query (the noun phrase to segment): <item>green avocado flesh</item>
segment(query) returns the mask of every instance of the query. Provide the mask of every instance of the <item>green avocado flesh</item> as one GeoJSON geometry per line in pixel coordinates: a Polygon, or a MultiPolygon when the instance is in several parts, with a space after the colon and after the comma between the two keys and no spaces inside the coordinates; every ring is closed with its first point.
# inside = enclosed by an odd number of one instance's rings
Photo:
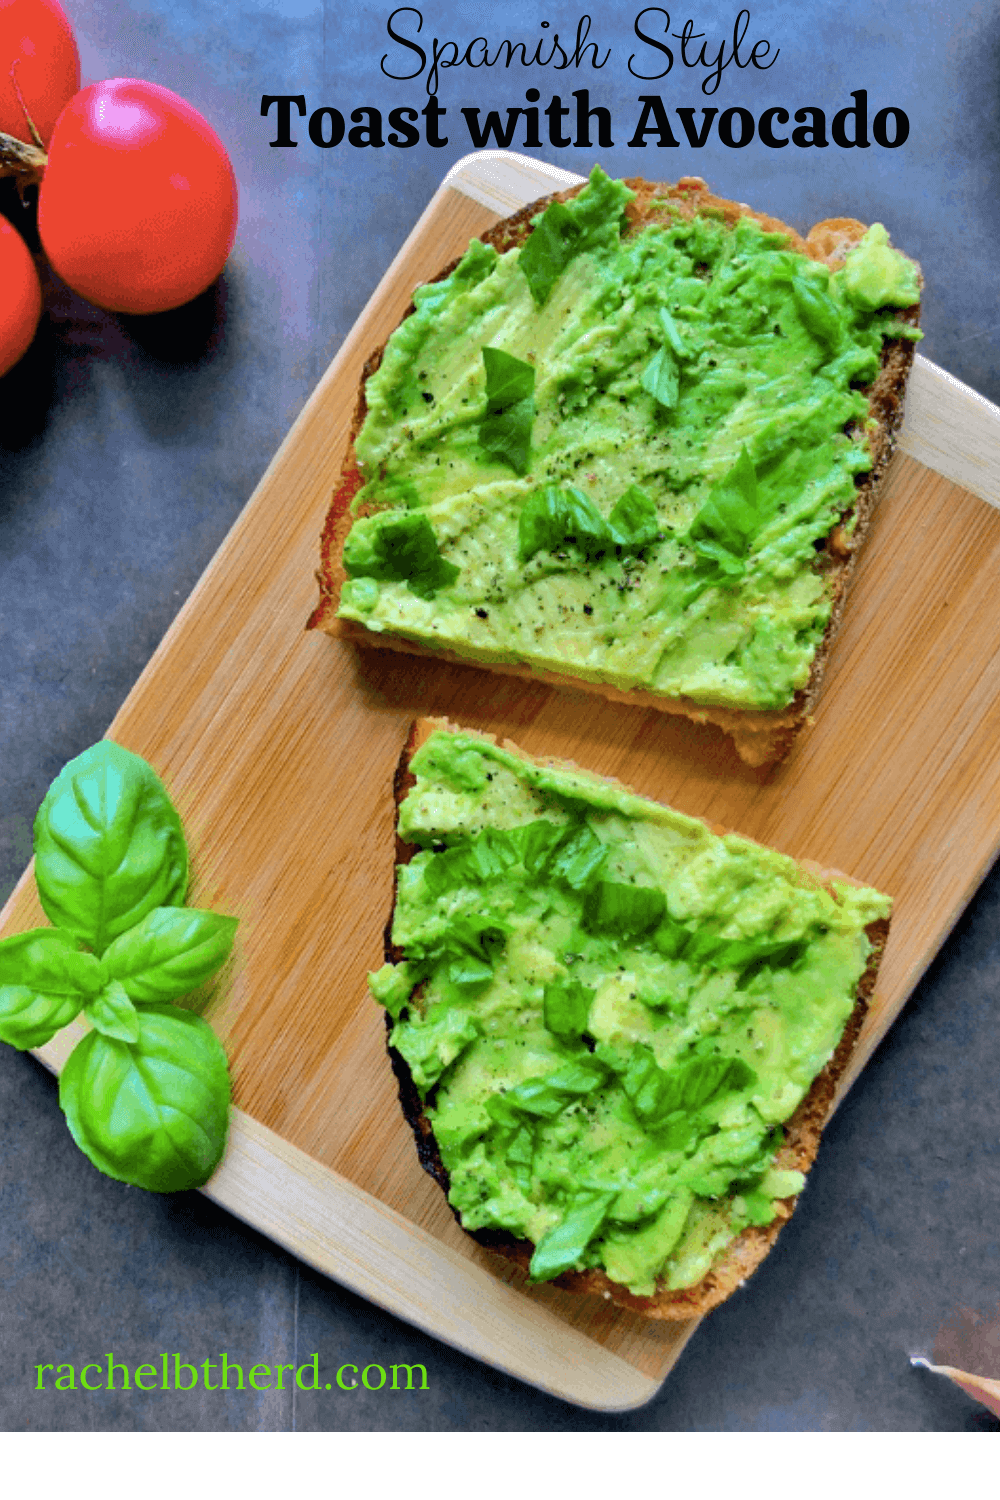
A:
{"type": "Polygon", "coordinates": [[[874,890],[839,883],[831,894],[787,857],[734,835],[716,836],[698,821],[580,772],[537,766],[473,736],[436,731],[411,760],[416,783],[400,807],[399,834],[420,851],[399,868],[392,941],[406,958],[369,976],[372,993],[395,1019],[390,1041],[407,1062],[450,1177],[450,1200],[468,1230],[500,1229],[533,1243],[532,1278],[546,1281],[568,1270],[597,1267],[637,1295],[692,1286],[743,1228],[773,1221],[776,1201],[797,1195],[804,1176],[774,1166],[786,1122],[838,1045],[870,954],[866,925],[889,914],[891,901],[874,890]]]}
{"type": "Polygon", "coordinates": [[[917,271],[876,224],[835,274],[745,217],[729,228],[719,217],[684,218],[664,200],[661,221],[622,238],[623,208],[633,193],[595,168],[585,190],[568,204],[549,207],[524,245],[502,255],[476,240],[449,278],[416,290],[414,311],[394,333],[366,390],[367,416],[355,446],[365,483],[345,546],[340,618],[487,664],[514,664],[711,705],[755,709],[783,708],[805,684],[830,616],[832,585],[818,549],[838,521],[852,522],[857,475],[870,469],[868,400],[859,388],[876,378],[884,339],[921,336],[890,310],[918,302],[917,271]]]}

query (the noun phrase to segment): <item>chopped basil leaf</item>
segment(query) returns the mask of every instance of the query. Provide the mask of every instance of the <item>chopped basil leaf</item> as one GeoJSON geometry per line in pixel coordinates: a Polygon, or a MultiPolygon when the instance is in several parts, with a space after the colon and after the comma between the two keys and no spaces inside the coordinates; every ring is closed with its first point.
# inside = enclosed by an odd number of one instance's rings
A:
{"type": "Polygon", "coordinates": [[[806,329],[822,344],[834,347],[841,341],[843,325],[841,315],[833,299],[816,285],[813,279],[798,275],[792,281],[792,291],[797,313],[806,329]]]}
{"type": "Polygon", "coordinates": [[[673,409],[677,405],[679,394],[679,370],[675,357],[669,348],[663,346],[654,353],[646,366],[640,379],[641,388],[652,395],[659,405],[667,409],[673,409]]]}
{"type": "Polygon", "coordinates": [[[357,523],[348,535],[343,554],[344,566],[350,577],[370,577],[378,580],[403,582],[418,597],[429,599],[440,589],[455,581],[461,571],[442,557],[430,520],[421,511],[385,511],[357,523]]]}
{"type": "Polygon", "coordinates": [[[600,880],[595,884],[587,898],[584,908],[584,924],[592,930],[611,930],[632,936],[638,935],[658,925],[666,912],[666,901],[663,892],[657,888],[600,880]]]}
{"type": "Polygon", "coordinates": [[[659,534],[659,525],[655,505],[648,495],[633,483],[617,501],[610,514],[609,524],[614,544],[634,551],[649,545],[656,540],[659,534]]]}
{"type": "Polygon", "coordinates": [[[459,959],[450,964],[447,971],[447,976],[452,985],[464,996],[475,997],[493,981],[493,970],[491,965],[483,959],[469,956],[459,959]]]}
{"type": "Polygon", "coordinates": [[[561,488],[549,485],[529,496],[522,507],[519,519],[519,559],[525,563],[539,551],[560,552],[572,547],[588,558],[598,557],[614,548],[637,551],[655,541],[659,534],[658,518],[652,501],[637,485],[631,485],[618,500],[607,520],[583,492],[572,486],[561,488]]]}
{"type": "Polygon", "coordinates": [[[578,981],[568,980],[553,983],[546,986],[543,995],[543,1021],[546,1028],[554,1035],[564,1040],[579,1038],[585,1031],[595,991],[578,981]]]}
{"type": "Polygon", "coordinates": [[[518,832],[521,842],[521,860],[526,871],[530,876],[537,877],[544,871],[554,850],[567,834],[567,828],[554,823],[548,819],[540,819],[522,827],[518,832]]]}
{"type": "Polygon", "coordinates": [[[610,1205],[618,1194],[611,1192],[576,1199],[561,1223],[544,1235],[535,1250],[530,1265],[530,1276],[533,1281],[550,1280],[568,1270],[580,1261],[588,1245],[604,1224],[610,1205]]]}
{"type": "Polygon", "coordinates": [[[608,243],[613,234],[617,239],[624,231],[626,223],[623,212],[625,205],[634,195],[622,182],[612,181],[596,166],[591,173],[587,188],[568,203],[552,203],[536,220],[530,236],[520,252],[519,264],[527,279],[533,300],[539,307],[546,302],[556,282],[576,255],[608,243]]]}
{"type": "Polygon", "coordinates": [[[705,929],[694,934],[668,917],[656,930],[653,939],[654,946],[666,957],[681,959],[692,967],[708,967],[718,971],[736,970],[741,972],[740,986],[744,987],[762,966],[776,968],[793,967],[802,957],[807,946],[806,942],[772,938],[726,939],[705,929]]]}
{"type": "Polygon", "coordinates": [[[588,891],[597,879],[607,860],[608,850],[587,824],[581,824],[556,852],[551,865],[551,875],[562,880],[576,892],[588,891]]]}
{"type": "Polygon", "coordinates": [[[527,471],[532,424],[536,414],[534,399],[535,370],[532,366],[503,350],[484,347],[482,352],[486,375],[486,411],[478,432],[479,445],[489,454],[508,464],[521,476],[527,471]]]}
{"type": "Polygon", "coordinates": [[[689,535],[698,552],[724,566],[732,560],[743,562],[750,543],[765,519],[762,509],[755,471],[747,451],[743,446],[738,460],[721,481],[716,484],[690,527],[689,535]]]}
{"type": "Polygon", "coordinates": [[[519,264],[527,279],[533,300],[539,306],[543,305],[559,277],[577,253],[583,236],[574,216],[564,203],[552,203],[541,216],[521,252],[519,264]]]}
{"type": "Polygon", "coordinates": [[[447,849],[429,859],[423,867],[423,879],[429,893],[433,898],[464,885],[482,883],[502,875],[522,858],[523,830],[508,831],[487,829],[474,838],[447,849]]]}
{"type": "Polygon", "coordinates": [[[519,520],[519,558],[524,563],[540,550],[555,552],[573,545],[588,557],[610,550],[613,540],[608,522],[583,492],[572,486],[562,489],[550,485],[532,494],[522,508],[519,520]]]}
{"type": "Polygon", "coordinates": [[[651,1050],[640,1043],[635,1043],[621,1084],[638,1117],[649,1126],[680,1110],[690,1113],[701,1108],[719,1095],[743,1088],[755,1081],[755,1073],[741,1058],[713,1057],[695,1058],[668,1071],[659,1067],[651,1050]]]}
{"type": "Polygon", "coordinates": [[[552,1073],[525,1080],[501,1095],[491,1096],[485,1104],[493,1119],[506,1128],[512,1128],[522,1114],[547,1119],[560,1114],[569,1100],[587,1095],[607,1081],[608,1069],[600,1060],[585,1054],[582,1059],[569,1061],[552,1073]]]}
{"type": "Polygon", "coordinates": [[[680,335],[673,317],[667,309],[661,306],[659,310],[659,317],[667,342],[679,359],[689,358],[689,352],[680,335]]]}

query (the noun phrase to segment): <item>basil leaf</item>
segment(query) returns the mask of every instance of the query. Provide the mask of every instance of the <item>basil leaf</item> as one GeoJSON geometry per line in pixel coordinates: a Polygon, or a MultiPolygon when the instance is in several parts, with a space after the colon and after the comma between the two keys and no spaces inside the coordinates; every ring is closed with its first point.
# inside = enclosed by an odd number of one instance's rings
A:
{"type": "Polygon", "coordinates": [[[796,276],[792,282],[792,292],[797,313],[803,325],[819,342],[832,348],[839,344],[842,333],[842,322],[840,313],[832,298],[813,283],[811,278],[796,276]]]}
{"type": "Polygon", "coordinates": [[[579,1060],[574,1059],[550,1073],[525,1080],[501,1095],[491,1096],[486,1102],[487,1109],[494,1119],[508,1128],[519,1114],[551,1119],[561,1113],[571,1099],[583,1096],[602,1086],[607,1079],[608,1069],[599,1059],[587,1056],[579,1060]]]}
{"type": "Polygon", "coordinates": [[[791,967],[800,960],[807,946],[805,942],[770,938],[739,939],[729,940],[707,931],[692,933],[669,920],[658,929],[654,939],[655,946],[670,957],[680,957],[693,967],[710,967],[718,971],[741,970],[740,984],[743,988],[762,966],[777,968],[791,967]]]}
{"type": "Polygon", "coordinates": [[[562,880],[577,892],[587,891],[596,881],[608,858],[608,849],[585,822],[578,827],[557,850],[551,862],[551,873],[553,877],[562,880]]]}
{"type": "Polygon", "coordinates": [[[549,819],[541,818],[521,827],[517,832],[520,838],[521,860],[526,871],[532,877],[539,877],[545,869],[554,850],[568,833],[568,829],[563,825],[556,824],[549,819]]]}
{"type": "Polygon", "coordinates": [[[623,1089],[640,1120],[652,1126],[678,1111],[693,1113],[721,1094],[744,1088],[756,1081],[756,1074],[742,1059],[717,1056],[693,1059],[666,1071],[659,1067],[651,1050],[640,1043],[635,1043],[622,1082],[623,1089]]]}
{"type": "Polygon", "coordinates": [[[663,346],[654,353],[645,368],[640,379],[641,388],[653,396],[658,404],[667,409],[675,409],[679,398],[679,370],[676,359],[669,348],[663,346]]]}
{"type": "Polygon", "coordinates": [[[486,379],[486,387],[489,404],[501,407],[507,407],[532,397],[535,383],[535,367],[501,349],[485,346],[482,350],[486,379]]]}
{"type": "Polygon", "coordinates": [[[655,506],[651,498],[634,483],[626,490],[613,507],[609,519],[609,525],[613,541],[616,545],[629,550],[638,550],[656,541],[659,535],[659,524],[655,506]]]}
{"type": "Polygon", "coordinates": [[[143,759],[109,740],[102,740],[68,763],[50,787],[36,817],[34,830],[35,872],[42,907],[53,924],[69,931],[99,954],[118,936],[159,905],[183,903],[187,888],[188,854],[180,819],[161,780],[143,759]]]}
{"type": "Polygon", "coordinates": [[[473,998],[483,991],[493,980],[493,967],[483,959],[469,957],[453,961],[448,967],[447,973],[448,981],[464,996],[473,998]]]}
{"type": "Polygon", "coordinates": [[[536,1282],[553,1279],[578,1264],[591,1240],[598,1234],[604,1223],[610,1206],[618,1194],[611,1192],[575,1200],[562,1222],[544,1235],[534,1251],[529,1270],[531,1280],[536,1282]]]}
{"type": "Polygon", "coordinates": [[[520,254],[519,264],[528,282],[533,300],[539,307],[545,303],[555,283],[577,253],[583,236],[582,231],[567,205],[553,202],[540,216],[520,254]]]}
{"type": "Polygon", "coordinates": [[[103,964],[93,955],[80,950],[75,940],[61,930],[42,927],[0,940],[0,1039],[22,1051],[44,1045],[64,1026],[70,1023],[90,1000],[100,992],[107,979],[103,964]]]}
{"type": "Polygon", "coordinates": [[[432,899],[458,888],[472,881],[472,871],[466,844],[444,850],[428,858],[422,869],[422,876],[426,890],[432,899]]]}
{"type": "Polygon", "coordinates": [[[224,962],[231,949],[238,920],[215,912],[183,907],[160,907],[150,913],[139,923],[114,941],[106,951],[104,959],[109,975],[120,982],[129,998],[137,1004],[154,1004],[173,1000],[188,993],[209,978],[224,962]]]}
{"type": "Polygon", "coordinates": [[[524,563],[541,550],[556,552],[575,545],[585,556],[593,556],[609,550],[614,544],[610,526],[601,513],[585,494],[574,487],[563,489],[549,485],[529,496],[522,508],[519,519],[519,558],[524,563]]]}
{"type": "Polygon", "coordinates": [[[545,1119],[551,1119],[560,1114],[566,1106],[567,1099],[563,1092],[552,1087],[547,1076],[526,1080],[507,1091],[503,1098],[508,1108],[528,1115],[545,1119]]]}
{"type": "Polygon", "coordinates": [[[490,963],[492,950],[502,949],[511,930],[507,924],[485,912],[475,913],[468,912],[453,917],[444,940],[444,950],[462,958],[467,956],[490,963]]]}
{"type": "Polygon", "coordinates": [[[505,1152],[505,1160],[511,1164],[530,1170],[533,1162],[535,1145],[533,1132],[527,1125],[523,1125],[516,1133],[510,1142],[505,1152]]]}
{"type": "Polygon", "coordinates": [[[654,502],[637,486],[632,484],[619,499],[607,520],[583,492],[571,485],[563,489],[550,485],[529,495],[520,512],[518,530],[519,560],[526,562],[539,551],[561,552],[573,547],[588,558],[598,557],[614,548],[636,551],[658,540],[659,524],[654,502]]]}
{"type": "Polygon", "coordinates": [[[577,1039],[584,1033],[595,994],[594,990],[573,979],[546,985],[543,994],[543,1023],[551,1033],[564,1040],[577,1039]]]}
{"type": "Polygon", "coordinates": [[[468,848],[468,863],[474,878],[482,882],[488,882],[501,876],[520,860],[520,849],[516,832],[502,830],[486,829],[470,841],[468,848]]]}
{"type": "Polygon", "coordinates": [[[540,307],[547,300],[556,282],[577,254],[611,244],[622,232],[624,206],[635,195],[621,183],[611,180],[596,166],[584,191],[568,203],[553,203],[539,216],[526,243],[520,251],[519,264],[527,279],[534,302],[540,307]]]}
{"type": "Polygon", "coordinates": [[[689,352],[680,335],[675,322],[667,308],[661,306],[658,311],[661,324],[667,341],[678,359],[685,359],[689,357],[689,352]]]}
{"type": "Polygon", "coordinates": [[[527,471],[532,426],[536,413],[534,398],[535,370],[533,366],[500,349],[484,347],[482,351],[486,377],[486,411],[478,432],[478,442],[485,452],[510,465],[521,476],[527,471]]]}
{"type": "Polygon", "coordinates": [[[434,898],[471,884],[489,883],[519,863],[523,864],[527,874],[536,877],[542,873],[554,849],[567,835],[570,830],[547,819],[540,819],[512,830],[486,829],[474,838],[455,845],[427,859],[422,868],[422,878],[429,895],[434,898]]]}
{"type": "Polygon", "coordinates": [[[377,580],[402,582],[418,597],[429,599],[440,589],[449,585],[459,576],[460,568],[443,559],[429,518],[420,511],[384,511],[355,523],[346,540],[343,555],[344,567],[351,578],[370,577],[377,580]]]}
{"type": "Polygon", "coordinates": [[[546,1080],[551,1088],[575,1096],[588,1094],[605,1083],[608,1075],[608,1070],[600,1061],[592,1057],[574,1059],[547,1076],[546,1080]]]}
{"type": "Polygon", "coordinates": [[[733,561],[743,564],[750,544],[766,519],[757,484],[755,469],[744,446],[735,465],[715,486],[690,527],[689,536],[697,551],[723,567],[731,566],[733,561]]]}
{"type": "Polygon", "coordinates": [[[137,1012],[120,981],[114,980],[83,1009],[85,1017],[95,1029],[103,1035],[129,1043],[136,1043],[139,1039],[139,1028],[137,1012]]]}
{"type": "Polygon", "coordinates": [[[631,936],[636,936],[658,925],[666,912],[666,900],[663,892],[655,888],[610,881],[599,880],[586,897],[584,908],[584,924],[591,930],[612,930],[631,936]]]}
{"type": "Polygon", "coordinates": [[[137,1012],[140,1039],[133,1045],[92,1031],[74,1049],[60,1077],[59,1100],[75,1142],[97,1168],[115,1179],[162,1193],[198,1187],[209,1179],[223,1156],[228,1125],[230,1086],[225,1052],[211,1028],[194,1014],[166,1004],[137,1012]]]}

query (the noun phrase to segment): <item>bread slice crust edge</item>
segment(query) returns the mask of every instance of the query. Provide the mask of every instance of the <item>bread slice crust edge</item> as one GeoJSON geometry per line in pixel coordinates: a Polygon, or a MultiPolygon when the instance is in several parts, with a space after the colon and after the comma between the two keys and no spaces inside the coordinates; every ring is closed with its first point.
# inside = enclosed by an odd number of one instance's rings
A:
{"type": "MultiPolygon", "coordinates": [[[[674,1291],[659,1287],[652,1297],[638,1297],[598,1269],[567,1272],[551,1284],[574,1293],[595,1295],[647,1318],[678,1321],[700,1316],[726,1300],[765,1259],[798,1201],[795,1197],[778,1201],[778,1214],[769,1226],[748,1226],[719,1254],[702,1280],[690,1287],[674,1291]]],[[[867,965],[857,985],[854,1007],[835,1051],[785,1125],[785,1139],[774,1160],[775,1168],[796,1170],[809,1175],[838,1086],[856,1046],[872,996],[890,925],[889,918],[873,922],[865,930],[872,946],[867,965]]],[[[434,731],[443,730],[494,743],[527,762],[569,770],[630,791],[634,790],[611,778],[603,778],[568,761],[529,755],[512,741],[458,727],[441,718],[414,721],[396,767],[393,790],[396,818],[396,866],[406,863],[419,851],[399,838],[398,819],[401,803],[416,780],[409,767],[414,754],[434,731]]],[[[386,1014],[386,1047],[396,1079],[402,1111],[413,1133],[420,1164],[448,1196],[450,1180],[422,1101],[405,1058],[388,1042],[394,1020],[386,1014]]],[[[527,1271],[535,1246],[530,1242],[499,1230],[469,1230],[462,1230],[487,1249],[527,1271]]],[[[800,859],[797,864],[828,886],[834,880],[857,885],[851,877],[800,859]]],[[[384,931],[385,962],[400,963],[405,955],[391,940],[397,884],[394,874],[393,909],[384,931]]],[[[732,831],[701,819],[715,835],[732,831]]],[[[459,1212],[451,1210],[461,1226],[459,1212]]]]}

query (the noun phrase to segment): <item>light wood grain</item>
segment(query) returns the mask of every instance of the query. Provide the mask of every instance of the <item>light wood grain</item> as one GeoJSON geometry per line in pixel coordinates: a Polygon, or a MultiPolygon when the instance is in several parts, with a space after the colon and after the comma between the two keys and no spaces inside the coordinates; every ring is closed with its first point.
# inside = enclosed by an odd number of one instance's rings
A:
{"type": "MultiPolygon", "coordinates": [[[[746,768],[721,733],[662,715],[467,668],[356,648],[302,628],[314,604],[319,534],[342,458],[362,362],[399,320],[414,286],[456,255],[496,214],[457,186],[442,186],[406,243],[241,516],[111,726],[111,736],[153,761],[181,808],[195,853],[191,899],[241,916],[236,953],[204,1007],[231,1056],[238,1113],[229,1152],[208,1193],[319,1268],[467,1351],[576,1402],[615,1410],[647,1399],[667,1373],[696,1324],[660,1325],[548,1287],[531,1289],[461,1233],[436,1186],[419,1169],[384,1051],[382,1017],[365,992],[365,972],[379,965],[392,882],[392,773],[411,718],[431,713],[517,740],[529,753],[562,755],[684,809],[882,887],[898,899],[892,937],[850,1082],[904,1003],[1000,847],[1000,613],[994,604],[1000,557],[1000,514],[923,463],[898,457],[830,665],[815,723],[784,766],[771,773],[746,768]]],[[[948,448],[982,452],[990,484],[1000,472],[1000,448],[971,393],[962,393],[955,409],[971,430],[935,443],[936,462],[948,448]]],[[[42,920],[28,871],[0,917],[0,932],[20,931],[42,920]]],[[[69,1040],[60,1036],[41,1055],[58,1070],[69,1040]]]]}

